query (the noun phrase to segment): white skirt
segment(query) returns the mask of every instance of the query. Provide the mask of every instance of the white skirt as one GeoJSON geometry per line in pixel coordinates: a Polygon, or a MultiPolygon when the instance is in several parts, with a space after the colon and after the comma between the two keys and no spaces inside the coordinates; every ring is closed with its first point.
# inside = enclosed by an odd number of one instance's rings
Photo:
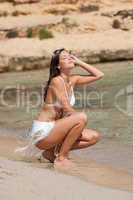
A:
{"type": "Polygon", "coordinates": [[[49,134],[51,130],[54,126],[55,125],[55,121],[49,121],[51,122],[43,121],[33,120],[31,131],[29,133],[30,139],[27,146],[21,147],[16,148],[14,152],[17,153],[18,153],[22,156],[27,158],[36,157],[34,158],[39,158],[44,150],[39,149],[36,145],[37,142],[42,139],[49,135],[49,134]]]}

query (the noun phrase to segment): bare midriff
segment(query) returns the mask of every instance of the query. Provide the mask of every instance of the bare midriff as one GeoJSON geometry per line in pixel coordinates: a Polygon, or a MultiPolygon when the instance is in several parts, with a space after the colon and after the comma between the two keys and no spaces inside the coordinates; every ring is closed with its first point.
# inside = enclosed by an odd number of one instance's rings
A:
{"type": "Polygon", "coordinates": [[[59,106],[54,105],[55,100],[56,101],[55,97],[56,98],[50,87],[49,88],[47,94],[47,100],[45,100],[45,103],[42,108],[40,112],[36,118],[36,120],[43,121],[54,121],[61,118],[63,115],[64,109],[61,107],[57,107],[59,106]],[[47,104],[51,104],[50,106],[47,104]]]}
{"type": "Polygon", "coordinates": [[[58,107],[53,106],[55,105],[51,106],[44,105],[42,109],[36,118],[36,120],[43,121],[54,121],[60,118],[61,118],[62,113],[62,109],[58,107]]]}

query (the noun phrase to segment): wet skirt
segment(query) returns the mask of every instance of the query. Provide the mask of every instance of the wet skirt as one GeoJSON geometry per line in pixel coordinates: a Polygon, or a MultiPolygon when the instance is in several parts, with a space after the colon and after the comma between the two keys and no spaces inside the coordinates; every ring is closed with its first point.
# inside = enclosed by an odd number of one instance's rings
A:
{"type": "Polygon", "coordinates": [[[19,147],[15,149],[15,153],[19,153],[22,156],[30,158],[28,157],[34,157],[39,158],[44,150],[40,149],[36,146],[36,143],[44,138],[49,135],[49,134],[51,130],[54,126],[55,125],[55,121],[51,121],[47,122],[48,121],[43,121],[33,120],[32,127],[31,126],[31,131],[29,133],[29,140],[28,145],[23,147],[19,147]]]}

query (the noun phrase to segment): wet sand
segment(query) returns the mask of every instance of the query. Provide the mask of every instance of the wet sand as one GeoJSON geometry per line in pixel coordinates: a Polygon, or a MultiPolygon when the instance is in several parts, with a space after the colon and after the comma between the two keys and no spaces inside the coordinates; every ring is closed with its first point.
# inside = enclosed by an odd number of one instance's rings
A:
{"type": "MultiPolygon", "coordinates": [[[[103,160],[107,160],[107,151],[106,153],[103,145],[103,148],[100,146],[104,144],[98,144],[94,146],[83,150],[81,150],[71,151],[70,156],[74,163],[75,162],[76,166],[70,170],[64,170],[56,169],[56,170],[62,174],[69,175],[70,175],[76,178],[77,177],[83,181],[93,184],[106,187],[108,188],[117,189],[130,192],[133,192],[133,173],[127,168],[125,168],[113,166],[114,162],[113,160],[109,163],[107,162],[100,162],[100,158],[96,155],[97,148],[101,148],[100,153],[102,157],[101,161],[103,160]],[[90,156],[89,154],[90,151],[90,156]],[[85,155],[87,154],[88,156],[85,155]]],[[[37,172],[41,169],[47,169],[53,172],[54,171],[53,164],[49,163],[45,158],[40,164],[40,161],[36,159],[26,159],[14,153],[14,149],[19,146],[24,146],[28,142],[24,139],[20,139],[11,137],[1,136],[0,139],[0,157],[5,159],[3,160],[11,160],[15,163],[20,162],[21,167],[22,166],[26,164],[30,165],[31,168],[38,170],[35,172],[37,172]]],[[[110,143],[106,140],[102,142],[106,141],[106,145],[110,148],[108,144],[110,143]]],[[[125,163],[126,161],[126,156],[125,158],[125,163]]],[[[131,162],[130,164],[129,162],[129,168],[130,166],[131,162]]],[[[113,154],[112,157],[114,156],[113,154]]]]}
{"type": "Polygon", "coordinates": [[[114,199],[129,200],[133,200],[133,194],[129,192],[125,191],[111,189],[103,187],[98,186],[94,184],[85,182],[85,181],[79,179],[79,178],[68,175],[65,175],[49,169],[46,169],[44,164],[38,164],[42,168],[32,167],[30,163],[15,161],[8,160],[4,158],[0,158],[0,199],[5,200],[14,200],[18,199],[21,200],[25,199],[40,200],[45,200],[43,199],[52,200],[61,200],[65,198],[70,200],[74,199],[81,200],[87,200],[90,198],[94,200],[102,199],[103,200],[107,199],[110,200],[114,199]]]}

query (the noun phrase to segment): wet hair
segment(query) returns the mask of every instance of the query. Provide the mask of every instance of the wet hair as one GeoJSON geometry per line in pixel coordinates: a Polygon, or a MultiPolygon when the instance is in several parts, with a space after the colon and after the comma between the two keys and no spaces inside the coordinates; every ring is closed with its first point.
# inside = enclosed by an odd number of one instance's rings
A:
{"type": "Polygon", "coordinates": [[[45,102],[46,97],[50,82],[52,79],[52,78],[57,76],[60,75],[60,69],[58,68],[59,64],[59,57],[61,52],[65,50],[66,51],[68,51],[64,48],[59,48],[61,49],[56,49],[53,53],[50,64],[49,77],[48,81],[46,82],[46,86],[44,88],[44,92],[43,99],[45,102]]]}

